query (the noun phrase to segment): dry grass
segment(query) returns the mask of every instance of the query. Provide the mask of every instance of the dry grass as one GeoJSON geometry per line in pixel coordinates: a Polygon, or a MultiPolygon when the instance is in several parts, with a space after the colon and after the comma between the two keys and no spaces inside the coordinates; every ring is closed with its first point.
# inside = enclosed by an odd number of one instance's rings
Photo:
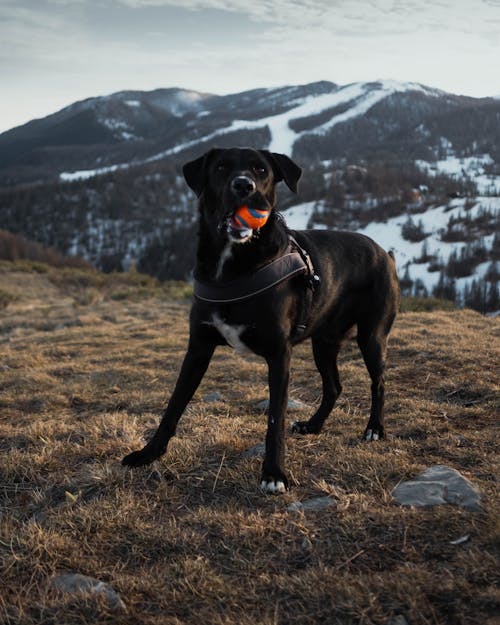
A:
{"type": "MultiPolygon", "coordinates": [[[[164,459],[151,469],[123,470],[121,456],[144,443],[174,383],[188,338],[187,304],[167,298],[157,285],[97,278],[85,284],[53,270],[43,273],[13,272],[1,266],[0,286],[15,298],[0,314],[0,554],[1,576],[0,622],[11,625],[83,623],[166,624],[385,624],[401,613],[411,625],[481,625],[498,623],[498,513],[495,417],[498,413],[499,322],[469,311],[402,314],[393,331],[387,375],[387,419],[390,437],[385,443],[359,444],[369,405],[368,377],[354,343],[346,344],[340,358],[344,392],[321,437],[289,437],[287,462],[293,489],[283,497],[264,496],[257,490],[261,458],[243,456],[244,450],[264,440],[265,420],[254,405],[266,396],[265,367],[256,357],[244,360],[225,348],[219,350],[164,459]],[[391,500],[390,491],[400,481],[437,462],[457,468],[481,488],[485,511],[475,514],[450,506],[422,509],[399,508],[391,500]],[[55,571],[79,572],[112,584],[127,605],[126,613],[113,613],[98,597],[63,597],[52,594],[46,582],[55,571]],[[319,512],[287,513],[290,502],[326,494],[334,496],[337,506],[319,512]],[[217,389],[223,398],[208,404],[202,397],[217,389]],[[457,546],[449,542],[467,533],[471,539],[457,546]]],[[[320,384],[307,344],[295,350],[290,395],[313,406],[319,401],[320,384]]]]}

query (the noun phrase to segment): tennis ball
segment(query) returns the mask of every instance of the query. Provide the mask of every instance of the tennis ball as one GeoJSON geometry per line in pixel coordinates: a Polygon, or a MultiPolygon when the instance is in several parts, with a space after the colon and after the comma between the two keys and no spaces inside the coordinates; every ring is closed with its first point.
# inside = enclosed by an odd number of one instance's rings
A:
{"type": "Polygon", "coordinates": [[[238,208],[234,216],[234,220],[239,227],[243,228],[258,229],[265,225],[270,215],[270,211],[266,209],[259,209],[251,208],[245,205],[238,208]]]}

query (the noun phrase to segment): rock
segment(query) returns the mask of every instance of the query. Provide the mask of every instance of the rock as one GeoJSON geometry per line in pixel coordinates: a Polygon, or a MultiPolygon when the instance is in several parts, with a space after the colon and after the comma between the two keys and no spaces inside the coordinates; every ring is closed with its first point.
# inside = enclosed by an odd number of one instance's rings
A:
{"type": "Polygon", "coordinates": [[[54,575],[51,579],[49,583],[52,588],[60,592],[69,594],[86,593],[90,594],[95,593],[105,598],[110,608],[117,610],[126,610],[126,606],[116,591],[108,584],[88,576],[76,573],[62,573],[54,575]]]}
{"type": "Polygon", "coordinates": [[[214,391],[204,396],[204,401],[208,403],[212,403],[216,402],[223,401],[223,397],[222,394],[217,391],[214,391]]]}
{"type": "Polygon", "coordinates": [[[464,535],[456,539],[449,541],[449,544],[457,546],[465,543],[469,541],[470,537],[469,533],[464,535]]]}
{"type": "Polygon", "coordinates": [[[83,434],[75,431],[74,431],[69,434],[69,435],[66,440],[70,443],[81,446],[85,444],[85,438],[83,434]]]}
{"type": "MultiPolygon", "coordinates": [[[[289,399],[288,402],[287,409],[290,411],[296,411],[303,410],[309,408],[309,406],[303,402],[299,400],[289,399]]],[[[256,409],[267,412],[269,408],[269,399],[265,399],[256,404],[256,409]]]]}
{"type": "Polygon", "coordinates": [[[248,458],[258,456],[263,456],[265,452],[265,444],[263,443],[259,443],[242,452],[242,457],[244,458],[248,458]]]}
{"type": "Polygon", "coordinates": [[[313,498],[300,502],[301,501],[294,502],[287,507],[287,511],[293,512],[304,511],[313,511],[322,510],[328,507],[336,505],[336,500],[329,496],[324,496],[322,497],[313,498]]]}
{"type": "Polygon", "coordinates": [[[467,443],[467,439],[465,437],[458,435],[452,435],[451,438],[455,443],[458,446],[462,446],[467,443]]]}
{"type": "Polygon", "coordinates": [[[163,481],[163,477],[159,470],[154,469],[156,470],[152,470],[146,479],[146,484],[151,487],[156,487],[163,481]]]}
{"type": "Polygon", "coordinates": [[[480,511],[480,493],[476,487],[456,470],[442,465],[436,465],[429,468],[412,480],[401,483],[392,490],[392,495],[398,504],[417,507],[444,504],[455,504],[473,511],[480,511]]]}
{"type": "Polygon", "coordinates": [[[26,407],[27,410],[34,413],[38,413],[42,411],[44,408],[46,404],[44,400],[39,398],[34,398],[27,402],[26,407]]]}
{"type": "Polygon", "coordinates": [[[311,551],[313,547],[313,545],[310,539],[307,536],[303,538],[303,539],[301,542],[301,548],[307,551],[311,551]]]}

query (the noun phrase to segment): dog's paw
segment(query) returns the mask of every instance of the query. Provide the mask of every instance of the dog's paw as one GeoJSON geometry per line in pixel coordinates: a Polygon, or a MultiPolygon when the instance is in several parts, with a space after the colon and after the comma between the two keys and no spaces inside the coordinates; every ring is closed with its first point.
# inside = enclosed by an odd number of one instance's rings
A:
{"type": "Polygon", "coordinates": [[[123,458],[122,463],[123,466],[127,466],[132,468],[149,465],[155,460],[161,456],[163,452],[158,453],[158,451],[152,447],[147,445],[141,450],[135,451],[129,454],[123,458]]]}
{"type": "Polygon", "coordinates": [[[306,421],[296,421],[291,424],[291,429],[292,433],[296,433],[304,435],[309,434],[318,434],[322,428],[318,426],[310,424],[310,422],[306,421]]]}
{"type": "Polygon", "coordinates": [[[383,427],[379,426],[378,428],[374,427],[375,428],[367,427],[363,435],[362,440],[366,442],[371,442],[380,440],[385,437],[383,427]]]}
{"type": "Polygon", "coordinates": [[[277,479],[276,481],[269,477],[269,481],[264,478],[261,482],[260,487],[263,492],[273,494],[281,494],[286,492],[287,486],[284,481],[277,479]]]}
{"type": "Polygon", "coordinates": [[[264,471],[262,475],[260,487],[263,492],[273,494],[280,494],[285,493],[288,488],[288,480],[284,472],[279,469],[276,469],[268,472],[264,471]]]}

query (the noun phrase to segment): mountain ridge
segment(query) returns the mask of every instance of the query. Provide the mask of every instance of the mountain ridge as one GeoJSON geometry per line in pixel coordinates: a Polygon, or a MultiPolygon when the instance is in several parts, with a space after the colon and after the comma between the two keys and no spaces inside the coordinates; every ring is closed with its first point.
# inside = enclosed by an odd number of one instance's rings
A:
{"type": "Polygon", "coordinates": [[[397,94],[420,94],[425,98],[437,98],[445,108],[477,105],[494,99],[473,99],[444,92],[418,83],[384,80],[339,85],[328,81],[318,81],[309,84],[257,89],[226,95],[220,95],[179,88],[162,88],[149,91],[125,90],[76,102],[48,116],[27,123],[0,134],[0,183],[14,183],[46,178],[69,171],[101,169],[129,164],[138,164],[186,151],[200,143],[205,144],[215,138],[259,131],[260,144],[270,143],[270,148],[292,154],[297,141],[311,135],[325,135],[336,125],[344,123],[353,117],[358,104],[357,116],[368,113],[380,103],[397,94]],[[289,132],[288,140],[276,139],[277,127],[281,115],[281,133],[289,132]]]}
{"type": "Polygon", "coordinates": [[[400,242],[400,229],[420,243],[428,238],[431,249],[414,259],[402,254],[398,260],[408,289],[419,293],[441,285],[450,294],[452,281],[465,286],[464,278],[488,279],[493,286],[498,283],[496,263],[500,258],[500,241],[493,237],[499,226],[499,205],[484,198],[500,195],[500,101],[493,98],[475,98],[447,93],[418,83],[382,80],[341,85],[327,81],[252,90],[220,96],[179,88],[168,88],[142,92],[130,90],[77,102],[45,118],[0,135],[0,214],[3,228],[70,254],[79,254],[102,269],[122,269],[134,264],[161,278],[188,278],[196,241],[195,201],[182,179],[181,165],[212,147],[247,146],[285,152],[304,169],[298,197],[280,188],[279,209],[306,206],[310,213],[306,226],[361,230],[373,223],[386,223],[400,242]],[[428,221],[417,216],[434,210],[449,217],[449,222],[432,235],[418,224],[428,221]],[[451,204],[450,197],[464,198],[460,209],[451,204]],[[469,232],[485,241],[473,246],[469,232]],[[436,252],[441,240],[447,255],[436,252]]]}

